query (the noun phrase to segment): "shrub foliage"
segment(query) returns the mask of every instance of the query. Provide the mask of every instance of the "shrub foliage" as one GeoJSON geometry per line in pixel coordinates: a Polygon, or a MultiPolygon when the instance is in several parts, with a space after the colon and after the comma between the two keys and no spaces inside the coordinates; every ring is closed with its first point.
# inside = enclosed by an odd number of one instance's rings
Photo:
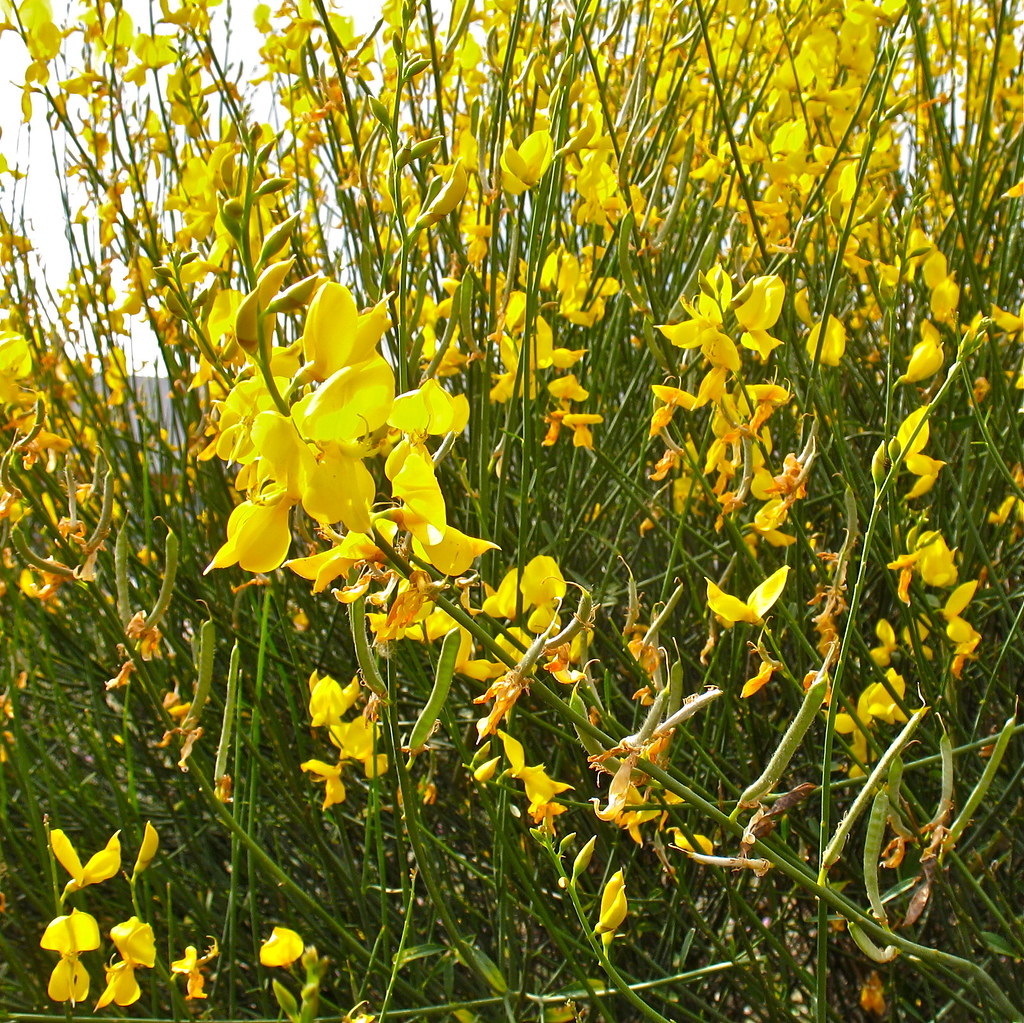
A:
{"type": "Polygon", "coordinates": [[[245,13],[202,0],[139,5],[93,0],[59,25],[45,0],[0,3],[1,30],[26,50],[23,114],[53,131],[71,270],[59,280],[24,215],[34,176],[9,150],[1,176],[0,463],[0,1003],[10,1019],[65,1019],[56,1003],[152,1017],[521,1020],[1019,1019],[1022,748],[1015,709],[1024,660],[1024,500],[1021,8],[998,0],[730,0],[388,2],[369,32],[318,0],[255,7],[259,51],[241,53],[231,31],[245,13]]]}

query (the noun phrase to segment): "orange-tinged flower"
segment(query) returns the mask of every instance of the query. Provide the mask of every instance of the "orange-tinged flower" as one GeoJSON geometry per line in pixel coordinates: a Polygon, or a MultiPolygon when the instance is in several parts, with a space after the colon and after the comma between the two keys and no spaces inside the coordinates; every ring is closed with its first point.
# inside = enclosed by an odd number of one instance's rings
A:
{"type": "Polygon", "coordinates": [[[214,941],[205,954],[201,958],[195,946],[189,945],[186,949],[182,959],[172,962],[171,969],[172,974],[186,975],[187,981],[186,1000],[203,999],[208,997],[204,990],[205,980],[201,967],[207,964],[219,954],[218,944],[214,941]]]}
{"type": "Polygon", "coordinates": [[[282,927],[274,927],[270,937],[263,942],[260,949],[260,961],[264,966],[287,967],[297,960],[303,954],[304,944],[299,934],[293,930],[282,927]]]}

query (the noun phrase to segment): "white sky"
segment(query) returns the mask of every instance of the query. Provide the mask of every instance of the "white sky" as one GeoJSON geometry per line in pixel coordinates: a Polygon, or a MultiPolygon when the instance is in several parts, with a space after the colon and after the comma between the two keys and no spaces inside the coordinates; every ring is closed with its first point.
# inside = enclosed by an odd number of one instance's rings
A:
{"type": "MultiPolygon", "coordinates": [[[[27,176],[16,184],[8,174],[0,178],[0,208],[13,220],[24,211],[27,235],[32,239],[48,282],[55,288],[64,284],[71,267],[65,233],[65,218],[52,150],[54,138],[46,121],[45,103],[35,98],[31,123],[23,124],[21,98],[25,71],[30,59],[20,39],[12,31],[0,33],[0,150],[12,168],[16,167],[27,176]]],[[[255,27],[253,17],[258,0],[226,0],[215,12],[215,17],[230,16],[230,49],[227,56],[233,64],[241,63],[248,73],[255,73],[262,37],[255,27]]],[[[370,30],[380,14],[381,0],[329,0],[330,7],[353,18],[358,33],[370,30]]],[[[137,371],[150,364],[155,352],[146,330],[129,358],[137,371]]],[[[149,0],[124,0],[124,7],[138,27],[149,26],[149,0]]],[[[51,0],[55,22],[65,24],[69,13],[88,5],[88,0],[51,0]]],[[[221,20],[214,38],[226,38],[221,20]]],[[[3,16],[4,0],[0,0],[0,20],[3,16]]],[[[269,0],[272,11],[279,5],[269,0]]]]}

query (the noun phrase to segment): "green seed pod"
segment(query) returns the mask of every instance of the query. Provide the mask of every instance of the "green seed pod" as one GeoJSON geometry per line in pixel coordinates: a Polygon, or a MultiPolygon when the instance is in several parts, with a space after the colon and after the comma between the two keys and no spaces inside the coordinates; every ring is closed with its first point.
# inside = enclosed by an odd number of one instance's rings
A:
{"type": "Polygon", "coordinates": [[[302,214],[296,213],[289,217],[270,232],[265,239],[261,249],[257,263],[258,267],[262,266],[282,248],[288,241],[300,219],[302,214]]]}
{"type": "Polygon", "coordinates": [[[116,602],[118,617],[122,626],[126,626],[131,616],[127,568],[129,548],[127,522],[127,518],[116,536],[114,554],[116,602]]]}
{"type": "Polygon", "coordinates": [[[409,753],[414,756],[422,751],[434,730],[441,710],[448,696],[461,643],[461,629],[455,628],[450,631],[443,640],[432,690],[412,730],[406,748],[409,753]]]}
{"type": "Polygon", "coordinates": [[[899,955],[899,950],[894,946],[890,945],[882,949],[871,940],[858,925],[848,920],[848,930],[855,943],[862,952],[875,962],[882,963],[892,962],[899,955]]]}
{"type": "Polygon", "coordinates": [[[991,785],[1016,726],[1015,714],[1007,719],[1000,733],[981,777],[962,807],[943,841],[942,854],[954,847],[964,831],[991,785]]]}
{"type": "Polygon", "coordinates": [[[879,859],[889,811],[889,795],[883,786],[875,796],[869,818],[863,853],[863,865],[865,889],[874,916],[884,926],[888,926],[888,917],[881,899],[879,885],[879,859]]]}
{"type": "Polygon", "coordinates": [[[285,177],[274,177],[266,180],[258,187],[253,196],[258,199],[268,195],[275,194],[289,187],[294,183],[293,179],[285,177]]]}
{"type": "Polygon", "coordinates": [[[165,551],[165,561],[164,574],[156,603],[146,618],[146,627],[156,627],[162,619],[170,603],[176,575],[179,549],[179,542],[174,532],[168,527],[168,532],[165,551]]]}
{"type": "Polygon", "coordinates": [[[913,734],[929,708],[924,706],[914,713],[903,729],[879,760],[857,797],[840,822],[832,838],[825,849],[819,874],[819,882],[824,883],[828,870],[839,858],[855,822],[865,810],[874,793],[887,773],[894,758],[898,756],[913,734]]]}
{"type": "Polygon", "coordinates": [[[821,708],[828,683],[828,676],[823,672],[818,680],[813,683],[806,693],[800,708],[784,735],[777,749],[760,777],[743,792],[738,803],[737,810],[754,806],[775,787],[821,708]]]}
{"type": "Polygon", "coordinates": [[[212,619],[202,623],[198,636],[198,644],[195,661],[198,674],[198,679],[189,711],[181,725],[182,732],[188,732],[198,724],[202,711],[207,701],[212,683],[215,640],[215,627],[212,619]]]}
{"type": "Polygon", "coordinates": [[[226,773],[227,761],[233,728],[238,688],[239,647],[236,639],[231,650],[229,662],[224,710],[221,732],[217,750],[214,772],[214,782],[219,783],[226,773]]]}
{"type": "Polygon", "coordinates": [[[388,694],[386,685],[380,674],[367,637],[366,626],[365,597],[360,596],[350,606],[350,624],[357,660],[364,682],[381,702],[388,703],[388,694]]]}
{"type": "MultiPolygon", "coordinates": [[[[588,732],[583,730],[574,723],[574,728],[578,738],[586,753],[591,756],[603,755],[605,751],[600,742],[588,732]]],[[[579,690],[578,683],[571,692],[568,703],[571,710],[585,719],[588,715],[587,707],[579,690]]]]}

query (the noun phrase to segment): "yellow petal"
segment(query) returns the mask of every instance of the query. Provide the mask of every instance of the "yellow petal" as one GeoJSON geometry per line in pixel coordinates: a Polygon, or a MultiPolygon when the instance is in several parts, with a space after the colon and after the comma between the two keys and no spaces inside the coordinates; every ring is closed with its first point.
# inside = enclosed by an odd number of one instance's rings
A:
{"type": "Polygon", "coordinates": [[[304,945],[301,937],[293,930],[281,927],[275,927],[271,935],[262,945],[260,951],[260,962],[265,966],[286,967],[298,959],[303,953],[304,945]]]}
{"type": "Polygon", "coordinates": [[[121,850],[119,838],[120,832],[116,832],[110,839],[104,849],[94,854],[84,866],[81,884],[84,885],[100,883],[109,879],[116,875],[121,866],[121,850]]]}
{"type": "Polygon", "coordinates": [[[50,842],[51,848],[56,858],[72,877],[74,879],[80,880],[83,872],[81,861],[74,847],[63,831],[59,829],[55,829],[50,832],[50,842]]]}
{"type": "Polygon", "coordinates": [[[610,878],[603,891],[602,896],[599,920],[596,929],[596,933],[611,935],[617,930],[624,920],[628,911],[628,906],[624,888],[623,871],[619,870],[610,878]]]}
{"type": "Polygon", "coordinates": [[[110,932],[110,936],[124,960],[138,966],[153,967],[155,960],[155,940],[152,925],[140,921],[137,917],[133,916],[128,920],[114,926],[110,932]]]}
{"type": "Polygon", "coordinates": [[[227,541],[218,551],[205,572],[238,564],[245,571],[256,573],[268,573],[279,567],[285,560],[291,540],[289,520],[291,502],[281,499],[272,503],[256,504],[250,501],[241,502],[232,512],[227,522],[227,541]]]}
{"type": "Polygon", "coordinates": [[[778,599],[785,585],[790,570],[788,566],[784,566],[770,576],[751,593],[748,602],[757,619],[762,618],[778,599]]]}
{"type": "Polygon", "coordinates": [[[156,830],[148,820],[145,825],[143,838],[133,871],[133,877],[144,871],[151,863],[159,847],[159,837],[156,830]]]}
{"type": "Polygon", "coordinates": [[[748,605],[736,597],[726,593],[710,580],[705,577],[707,588],[707,603],[712,612],[728,626],[741,622],[756,623],[758,617],[748,605]]]}
{"type": "Polygon", "coordinates": [[[73,956],[83,951],[90,951],[98,948],[100,944],[100,936],[97,922],[90,914],[74,909],[70,914],[57,917],[48,924],[40,941],[40,947],[50,951],[56,951],[65,956],[73,956]]]}

